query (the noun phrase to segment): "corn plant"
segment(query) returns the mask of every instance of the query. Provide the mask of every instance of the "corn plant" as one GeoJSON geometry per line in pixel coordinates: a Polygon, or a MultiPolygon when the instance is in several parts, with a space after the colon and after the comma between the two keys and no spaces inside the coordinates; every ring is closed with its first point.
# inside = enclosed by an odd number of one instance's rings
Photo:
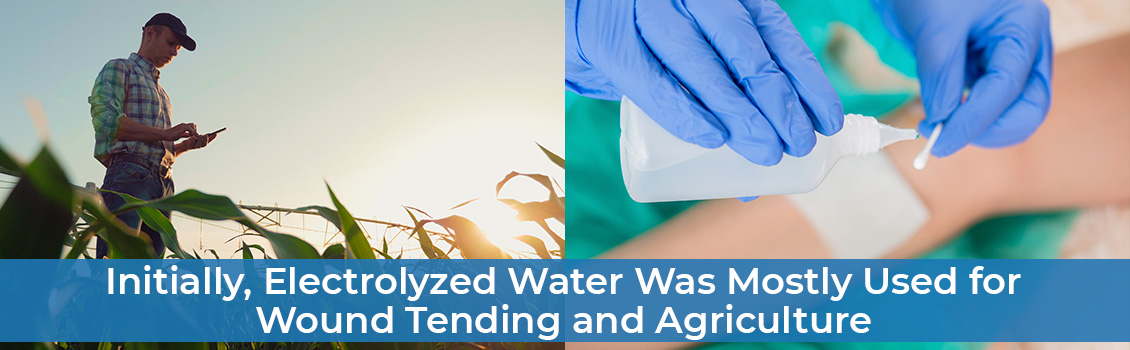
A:
{"type": "MultiPolygon", "coordinates": [[[[22,164],[0,148],[0,172],[20,178],[0,209],[0,258],[77,258],[85,256],[90,240],[96,236],[106,240],[110,249],[110,258],[157,258],[147,236],[125,226],[115,215],[133,210],[137,212],[144,223],[161,233],[171,258],[200,259],[198,253],[188,254],[179,245],[174,227],[161,210],[175,211],[202,220],[227,220],[239,223],[270,242],[276,257],[292,259],[382,258],[393,259],[384,238],[379,249],[370,245],[350,211],[342,204],[327,183],[327,190],[335,207],[308,206],[298,210],[314,210],[344,233],[345,243],[328,246],[321,254],[307,242],[297,237],[268,230],[250,219],[227,197],[189,190],[158,200],[144,201],[125,194],[113,193],[127,199],[125,206],[112,211],[104,206],[97,193],[72,186],[49,149],[45,146],[31,162],[22,164]]],[[[3,348],[26,349],[225,349],[321,349],[344,350],[391,349],[402,350],[470,349],[525,350],[564,349],[563,343],[475,343],[461,342],[387,343],[172,343],[97,343],[33,343],[7,344],[3,348]]],[[[548,225],[547,220],[564,221],[564,198],[558,194],[561,187],[547,175],[511,172],[496,184],[496,198],[515,209],[519,220],[535,222],[553,238],[555,248],[551,251],[541,239],[527,234],[515,238],[531,246],[540,258],[560,257],[564,239],[548,225]],[[524,202],[497,196],[508,182],[519,177],[529,178],[543,185],[549,192],[546,201],[524,202]]],[[[508,258],[512,257],[489,241],[474,222],[460,215],[434,219],[421,210],[405,206],[412,221],[411,232],[428,258],[451,258],[456,249],[463,258],[508,258]],[[432,244],[433,236],[451,244],[451,249],[444,251],[432,244]],[[434,232],[424,229],[427,224],[439,225],[446,232],[434,232]],[[418,219],[416,214],[424,215],[427,219],[418,219]]],[[[251,258],[253,249],[266,256],[266,250],[260,245],[242,243],[239,250],[244,258],[251,258]]],[[[540,148],[557,166],[564,167],[564,160],[546,149],[540,148]]],[[[214,257],[219,258],[214,249],[208,249],[214,257]]]]}
{"type": "MultiPolygon", "coordinates": [[[[129,211],[136,211],[143,223],[160,233],[171,257],[185,259],[202,258],[196,253],[189,254],[178,243],[175,228],[161,210],[173,211],[204,220],[224,220],[237,222],[271,243],[275,257],[288,259],[355,258],[362,259],[393,258],[384,239],[380,247],[373,247],[363,233],[358,222],[327,184],[327,189],[334,207],[308,206],[297,209],[301,211],[314,211],[334,225],[344,236],[344,245],[332,245],[319,254],[313,246],[298,237],[268,230],[246,216],[228,197],[189,190],[162,199],[144,201],[122,193],[110,193],[125,198],[126,205],[112,211],[102,205],[99,194],[72,186],[49,149],[45,146],[30,163],[22,164],[0,148],[0,171],[19,178],[0,211],[0,258],[58,258],[64,249],[64,258],[87,257],[86,250],[93,237],[100,237],[109,244],[109,258],[156,258],[147,236],[127,227],[114,216],[129,211]]],[[[551,250],[542,240],[531,235],[523,235],[515,238],[531,247],[540,258],[560,257],[564,239],[548,225],[548,220],[564,221],[564,197],[558,194],[561,187],[547,175],[512,172],[496,184],[496,199],[518,211],[517,219],[536,223],[552,238],[555,249],[551,250]],[[544,186],[548,193],[545,201],[521,202],[514,199],[497,197],[507,183],[519,177],[528,178],[544,186]]],[[[427,258],[450,258],[456,250],[463,258],[508,258],[512,256],[490,242],[473,220],[457,215],[437,219],[416,208],[404,207],[412,222],[402,227],[411,227],[410,237],[415,237],[427,258]],[[452,246],[448,251],[442,250],[434,244],[433,238],[444,240],[452,246]],[[434,232],[424,229],[429,224],[439,225],[445,232],[434,232]]],[[[250,258],[254,249],[267,256],[266,249],[259,245],[242,243],[239,250],[245,258],[250,258]]],[[[548,158],[559,167],[563,167],[564,159],[538,145],[548,158]]]]}

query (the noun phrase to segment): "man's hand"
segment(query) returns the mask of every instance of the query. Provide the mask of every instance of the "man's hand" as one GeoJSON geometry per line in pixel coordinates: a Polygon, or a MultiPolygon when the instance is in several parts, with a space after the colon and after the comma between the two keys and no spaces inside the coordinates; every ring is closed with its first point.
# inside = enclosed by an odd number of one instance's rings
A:
{"type": "Polygon", "coordinates": [[[217,137],[217,134],[208,134],[200,135],[189,136],[183,141],[175,145],[176,154],[179,155],[189,150],[197,149],[206,147],[209,143],[217,137]]]}
{"type": "Polygon", "coordinates": [[[176,141],[183,138],[190,137],[195,137],[199,136],[196,130],[196,125],[193,123],[182,123],[164,131],[164,140],[169,141],[176,141]]]}

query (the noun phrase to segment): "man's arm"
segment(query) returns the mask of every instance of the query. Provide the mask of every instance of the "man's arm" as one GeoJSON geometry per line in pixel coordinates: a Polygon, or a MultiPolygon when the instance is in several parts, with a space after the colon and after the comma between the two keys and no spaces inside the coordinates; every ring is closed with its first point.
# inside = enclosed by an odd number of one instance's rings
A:
{"type": "Polygon", "coordinates": [[[140,141],[144,142],[173,141],[196,134],[195,125],[190,123],[182,123],[168,129],[160,129],[144,125],[128,117],[124,112],[123,108],[126,96],[126,84],[128,65],[120,60],[112,60],[105,65],[97,77],[92,93],[89,99],[94,128],[96,133],[108,139],[111,144],[117,141],[140,141]]]}
{"type": "Polygon", "coordinates": [[[97,78],[91,95],[88,100],[91,106],[91,113],[93,126],[98,139],[107,140],[107,144],[112,144],[118,140],[119,122],[123,119],[128,119],[123,110],[126,94],[125,89],[128,66],[120,60],[112,60],[103,67],[97,78]]]}
{"type": "Polygon", "coordinates": [[[182,123],[168,129],[164,129],[156,128],[144,125],[124,115],[118,118],[118,127],[114,137],[121,141],[139,141],[146,142],[169,141],[175,141],[182,138],[196,135],[195,124],[191,123],[182,123]]]}

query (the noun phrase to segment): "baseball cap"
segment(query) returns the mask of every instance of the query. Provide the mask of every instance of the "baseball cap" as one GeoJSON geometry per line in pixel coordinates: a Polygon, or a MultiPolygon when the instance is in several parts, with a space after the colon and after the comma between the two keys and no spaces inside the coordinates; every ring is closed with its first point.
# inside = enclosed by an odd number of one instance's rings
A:
{"type": "Polygon", "coordinates": [[[189,51],[193,51],[196,47],[196,43],[192,38],[188,36],[186,28],[182,21],[174,15],[167,13],[158,13],[151,18],[143,27],[143,29],[153,25],[162,25],[172,30],[179,38],[181,46],[189,51]]]}

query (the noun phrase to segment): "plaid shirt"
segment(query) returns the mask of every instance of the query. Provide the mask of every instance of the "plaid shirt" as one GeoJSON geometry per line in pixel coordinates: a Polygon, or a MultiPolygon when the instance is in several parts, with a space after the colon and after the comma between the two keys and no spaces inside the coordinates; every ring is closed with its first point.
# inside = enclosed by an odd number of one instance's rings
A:
{"type": "Polygon", "coordinates": [[[102,69],[97,78],[91,95],[88,99],[91,106],[92,121],[95,132],[95,144],[94,157],[108,168],[112,155],[120,153],[128,153],[142,157],[162,166],[171,167],[175,158],[174,143],[170,141],[145,142],[137,141],[119,141],[115,136],[118,130],[120,117],[125,116],[146,126],[162,129],[171,127],[170,111],[171,105],[169,98],[158,82],[160,73],[152,64],[134,52],[126,59],[115,59],[108,62],[102,69]]]}

